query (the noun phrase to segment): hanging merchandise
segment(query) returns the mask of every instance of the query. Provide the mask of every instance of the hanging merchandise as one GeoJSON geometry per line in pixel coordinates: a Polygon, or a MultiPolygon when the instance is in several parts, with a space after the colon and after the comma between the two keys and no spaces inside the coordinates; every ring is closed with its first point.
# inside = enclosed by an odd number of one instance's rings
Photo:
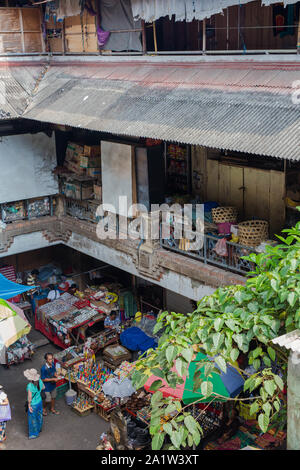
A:
{"type": "Polygon", "coordinates": [[[44,20],[45,22],[49,22],[51,17],[53,19],[54,25],[58,20],[58,22],[62,22],[63,21],[63,17],[62,17],[58,14],[58,10],[60,6],[61,2],[58,0],[52,0],[54,1],[48,2],[46,4],[45,9],[44,20]]]}
{"type": "Polygon", "coordinates": [[[228,253],[226,243],[227,242],[226,238],[221,238],[223,239],[218,240],[214,248],[213,247],[213,251],[215,251],[217,255],[224,257],[227,257],[228,255],[228,253]]]}

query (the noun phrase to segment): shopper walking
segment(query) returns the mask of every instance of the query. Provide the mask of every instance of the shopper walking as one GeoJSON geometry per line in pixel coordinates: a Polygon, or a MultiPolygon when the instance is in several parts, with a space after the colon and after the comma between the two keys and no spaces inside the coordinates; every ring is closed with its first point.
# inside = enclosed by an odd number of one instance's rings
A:
{"type": "Polygon", "coordinates": [[[59,411],[55,410],[56,386],[56,382],[60,380],[57,375],[56,368],[54,362],[53,355],[50,353],[46,353],[44,357],[45,359],[45,363],[41,369],[41,378],[45,386],[45,399],[43,405],[43,413],[45,417],[47,414],[47,403],[50,403],[50,409],[51,413],[58,415],[59,411]]]}
{"type": "Polygon", "coordinates": [[[28,380],[29,382],[27,386],[27,405],[28,421],[29,439],[33,439],[38,437],[42,429],[43,421],[43,405],[41,393],[44,388],[44,385],[36,369],[28,369],[24,371],[24,375],[28,380]]]}
{"type": "Polygon", "coordinates": [[[0,444],[2,444],[6,439],[6,427],[7,421],[11,420],[11,412],[9,402],[6,394],[3,390],[1,384],[0,386],[0,444]]]}

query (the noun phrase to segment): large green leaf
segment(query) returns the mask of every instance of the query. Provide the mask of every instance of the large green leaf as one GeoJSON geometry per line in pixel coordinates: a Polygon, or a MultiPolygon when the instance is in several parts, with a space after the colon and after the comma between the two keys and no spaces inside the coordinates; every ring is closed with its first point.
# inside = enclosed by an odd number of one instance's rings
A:
{"type": "Polygon", "coordinates": [[[269,425],[269,417],[264,413],[260,413],[258,419],[258,423],[262,431],[265,433],[267,432],[269,425]]]}
{"type": "Polygon", "coordinates": [[[222,372],[226,373],[227,371],[227,369],[226,362],[222,356],[217,356],[215,359],[216,364],[219,366],[222,371],[222,372]]]}
{"type": "Polygon", "coordinates": [[[165,433],[157,433],[154,437],[152,441],[152,450],[160,450],[164,442],[165,433]]]}
{"type": "Polygon", "coordinates": [[[177,354],[178,349],[175,346],[171,345],[166,349],[166,357],[169,364],[172,364],[177,354]]]}
{"type": "Polygon", "coordinates": [[[212,394],[213,388],[213,384],[209,381],[203,381],[201,385],[201,392],[204,397],[208,397],[212,394]]]}

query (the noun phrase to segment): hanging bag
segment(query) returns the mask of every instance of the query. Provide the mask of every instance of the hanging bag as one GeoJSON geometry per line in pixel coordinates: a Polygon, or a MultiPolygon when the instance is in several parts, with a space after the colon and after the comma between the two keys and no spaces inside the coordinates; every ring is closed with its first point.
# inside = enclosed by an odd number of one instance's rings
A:
{"type": "Polygon", "coordinates": [[[0,405],[0,422],[4,421],[8,421],[11,420],[11,409],[9,404],[7,405],[0,405]]]}

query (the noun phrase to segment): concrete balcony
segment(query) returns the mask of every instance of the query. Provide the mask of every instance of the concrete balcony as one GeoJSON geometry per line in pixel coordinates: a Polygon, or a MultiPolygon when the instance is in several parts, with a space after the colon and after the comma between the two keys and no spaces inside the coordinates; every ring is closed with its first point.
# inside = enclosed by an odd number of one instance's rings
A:
{"type": "Polygon", "coordinates": [[[201,260],[194,257],[186,256],[186,252],[172,251],[157,243],[150,240],[144,243],[140,240],[130,238],[124,239],[99,239],[97,232],[97,223],[81,219],[64,214],[42,217],[32,220],[26,220],[9,223],[0,234],[0,257],[3,258],[10,255],[41,248],[56,244],[62,244],[137,276],[145,279],[181,295],[197,300],[211,293],[218,287],[233,284],[242,284],[246,281],[243,276],[218,266],[209,264],[208,259],[201,260]]]}

